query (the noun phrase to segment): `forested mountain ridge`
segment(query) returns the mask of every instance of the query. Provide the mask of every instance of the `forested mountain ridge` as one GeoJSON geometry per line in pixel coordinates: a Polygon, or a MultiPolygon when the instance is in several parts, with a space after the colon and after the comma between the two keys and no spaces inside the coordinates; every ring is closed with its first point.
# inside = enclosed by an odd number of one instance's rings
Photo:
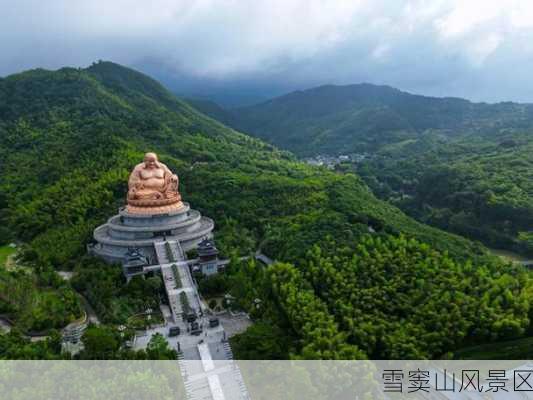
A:
{"type": "MultiPolygon", "coordinates": [[[[531,127],[533,123],[533,105],[507,102],[498,104],[474,103],[463,99],[450,97],[440,98],[410,94],[388,86],[381,86],[363,83],[343,86],[327,85],[287,94],[256,105],[229,110],[233,117],[232,126],[261,138],[282,148],[288,149],[301,156],[312,156],[320,153],[333,154],[359,153],[379,150],[382,146],[410,139],[416,139],[430,132],[453,137],[465,134],[477,133],[490,134],[499,133],[501,129],[515,129],[531,127]]],[[[205,112],[209,114],[210,110],[206,108],[205,112]]],[[[200,110],[203,104],[198,104],[200,110]]]]}
{"type": "Polygon", "coordinates": [[[533,256],[533,191],[531,187],[531,147],[533,143],[533,105],[505,102],[492,104],[472,102],[457,98],[438,98],[414,95],[386,86],[362,84],[345,86],[324,86],[288,94],[254,106],[229,111],[234,119],[230,123],[281,147],[291,150],[302,156],[357,154],[363,156],[351,166],[338,166],[343,170],[357,171],[378,196],[393,203],[418,220],[481,241],[490,247],[518,252],[525,258],[533,256]]]}
{"type": "MultiPolygon", "coordinates": [[[[45,290],[66,287],[53,270],[74,269],[73,285],[92,301],[104,323],[125,323],[128,316],[158,298],[157,281],[149,280],[123,284],[119,270],[87,258],[85,245],[91,240],[92,230],[123,206],[128,174],[146,151],[156,151],[164,163],[180,175],[180,190],[184,199],[216,221],[216,241],[225,254],[233,257],[232,266],[222,278],[241,306],[269,327],[269,332],[260,331],[260,323],[237,340],[237,351],[263,351],[260,357],[348,358],[372,356],[381,357],[436,357],[461,345],[521,336],[529,329],[530,276],[521,268],[504,265],[487,256],[479,244],[419,223],[386,202],[376,199],[361,179],[353,173],[340,174],[298,162],[292,155],[227,127],[198,112],[146,76],[113,63],[100,62],[86,69],[65,68],[57,71],[34,70],[0,79],[0,243],[16,240],[24,242],[23,259],[37,276],[38,286],[45,290]],[[432,314],[435,325],[421,323],[420,315],[410,317],[407,331],[401,321],[407,309],[421,299],[431,297],[437,307],[441,297],[449,303],[451,314],[432,314]],[[379,289],[395,300],[389,323],[381,318],[387,305],[375,301],[373,310],[350,299],[360,291],[364,297],[379,289]],[[260,246],[268,255],[282,263],[266,268],[238,261],[237,255],[252,254],[260,246]],[[440,325],[439,346],[432,349],[432,328],[440,325]],[[263,299],[262,309],[250,308],[256,298],[263,299]],[[403,308],[403,295],[416,300],[403,308]],[[418,351],[414,342],[423,338],[424,346],[418,351]],[[338,289],[338,303],[329,294],[338,289]],[[373,329],[366,319],[380,321],[373,329]],[[439,278],[439,288],[431,283],[434,276],[439,278]],[[354,282],[354,273],[364,280],[354,282]],[[339,262],[343,269],[331,268],[339,262]]],[[[0,334],[0,357],[25,357],[13,343],[0,334]]],[[[0,305],[16,323],[20,313],[0,295],[0,305]]],[[[5,270],[0,277],[9,283],[16,282],[15,272],[5,270]]],[[[38,327],[49,328],[52,322],[46,321],[38,327]]]]}
{"type": "MultiPolygon", "coordinates": [[[[373,223],[379,229],[389,227],[394,231],[428,232],[427,241],[439,243],[429,237],[443,235],[446,239],[440,243],[450,242],[463,243],[457,247],[473,248],[467,241],[422,226],[403,216],[401,212],[374,198],[361,181],[352,175],[340,176],[296,162],[294,158],[264,143],[234,131],[203,115],[176,98],[155,81],[135,71],[107,62],[101,62],[84,70],[67,68],[56,71],[35,70],[11,76],[0,81],[0,112],[2,135],[2,214],[14,236],[26,241],[45,240],[53,230],[61,236],[68,230],[72,230],[74,240],[66,236],[57,250],[68,259],[68,244],[72,242],[74,248],[81,249],[79,239],[89,239],[91,229],[123,202],[127,173],[146,149],[154,149],[180,174],[185,198],[204,208],[223,227],[224,219],[245,215],[237,219],[261,237],[267,232],[256,224],[270,217],[296,216],[307,211],[327,210],[352,219],[352,223],[373,223]],[[230,200],[235,206],[222,210],[212,202],[225,202],[230,200]],[[340,191],[335,202],[328,200],[337,186],[340,191]],[[243,201],[246,197],[250,203],[257,203],[252,208],[243,201]],[[289,200],[286,195],[301,194],[289,200]],[[236,191],[235,183],[245,186],[236,191]],[[85,226],[83,233],[75,229],[85,226]],[[217,215],[224,216],[220,222],[217,215]]],[[[54,254],[54,241],[47,241],[47,254],[54,254]]],[[[275,224],[268,224],[276,231],[275,224]]]]}
{"type": "Polygon", "coordinates": [[[207,99],[191,98],[186,98],[182,100],[184,100],[191,106],[196,109],[200,111],[204,114],[230,127],[236,125],[235,117],[231,111],[224,108],[219,105],[215,102],[207,99]]]}

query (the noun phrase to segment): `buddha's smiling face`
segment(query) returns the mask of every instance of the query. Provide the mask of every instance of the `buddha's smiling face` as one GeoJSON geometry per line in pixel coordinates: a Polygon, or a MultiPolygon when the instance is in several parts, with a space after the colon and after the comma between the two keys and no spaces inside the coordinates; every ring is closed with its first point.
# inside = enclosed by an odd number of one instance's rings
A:
{"type": "Polygon", "coordinates": [[[150,169],[154,169],[158,167],[157,164],[157,157],[155,154],[151,153],[147,153],[144,158],[144,160],[145,168],[150,169]]]}

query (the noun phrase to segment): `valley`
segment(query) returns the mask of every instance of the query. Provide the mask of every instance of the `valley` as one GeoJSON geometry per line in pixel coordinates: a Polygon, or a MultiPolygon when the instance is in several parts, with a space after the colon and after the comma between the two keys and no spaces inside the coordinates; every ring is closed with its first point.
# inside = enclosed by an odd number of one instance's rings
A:
{"type": "MultiPolygon", "coordinates": [[[[342,173],[356,172],[379,198],[386,200],[419,221],[482,242],[488,246],[516,252],[525,257],[533,256],[530,233],[533,222],[532,154],[533,138],[533,105],[514,103],[474,103],[460,98],[439,98],[415,95],[386,86],[359,84],[343,86],[328,85],[292,93],[249,107],[225,110],[218,108],[214,117],[223,118],[231,125],[294,153],[311,164],[324,166],[342,173]]],[[[216,108],[202,104],[196,105],[209,115],[216,108]]]]}

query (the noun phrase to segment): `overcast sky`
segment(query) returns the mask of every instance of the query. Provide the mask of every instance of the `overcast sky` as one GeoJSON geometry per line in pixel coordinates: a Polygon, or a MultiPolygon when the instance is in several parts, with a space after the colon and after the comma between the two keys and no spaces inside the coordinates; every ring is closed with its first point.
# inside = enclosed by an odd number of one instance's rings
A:
{"type": "Polygon", "coordinates": [[[329,83],[343,84],[363,82],[387,84],[412,92],[440,96],[449,95],[487,101],[513,100],[533,102],[533,1],[453,0],[439,1],[363,0],[336,1],[300,0],[253,1],[249,0],[143,0],[137,1],[115,0],[0,0],[0,76],[35,67],[54,68],[65,66],[86,66],[98,59],[110,60],[150,72],[183,92],[222,90],[241,87],[256,87],[277,92],[329,83]]]}

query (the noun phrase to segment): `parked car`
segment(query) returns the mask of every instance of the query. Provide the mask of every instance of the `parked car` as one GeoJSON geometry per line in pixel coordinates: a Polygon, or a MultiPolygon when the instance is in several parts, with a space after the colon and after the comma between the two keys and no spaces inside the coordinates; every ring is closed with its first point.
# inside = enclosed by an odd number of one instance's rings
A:
{"type": "Polygon", "coordinates": [[[186,317],[187,322],[191,323],[192,322],[196,321],[197,317],[196,313],[195,312],[191,312],[187,314],[186,317]]]}
{"type": "Polygon", "coordinates": [[[168,336],[170,337],[177,336],[180,334],[180,327],[176,326],[174,326],[169,328],[168,336]]]}
{"type": "Polygon", "coordinates": [[[191,325],[191,335],[195,335],[197,336],[201,334],[202,332],[202,330],[199,325],[198,322],[192,322],[191,325]]]}

